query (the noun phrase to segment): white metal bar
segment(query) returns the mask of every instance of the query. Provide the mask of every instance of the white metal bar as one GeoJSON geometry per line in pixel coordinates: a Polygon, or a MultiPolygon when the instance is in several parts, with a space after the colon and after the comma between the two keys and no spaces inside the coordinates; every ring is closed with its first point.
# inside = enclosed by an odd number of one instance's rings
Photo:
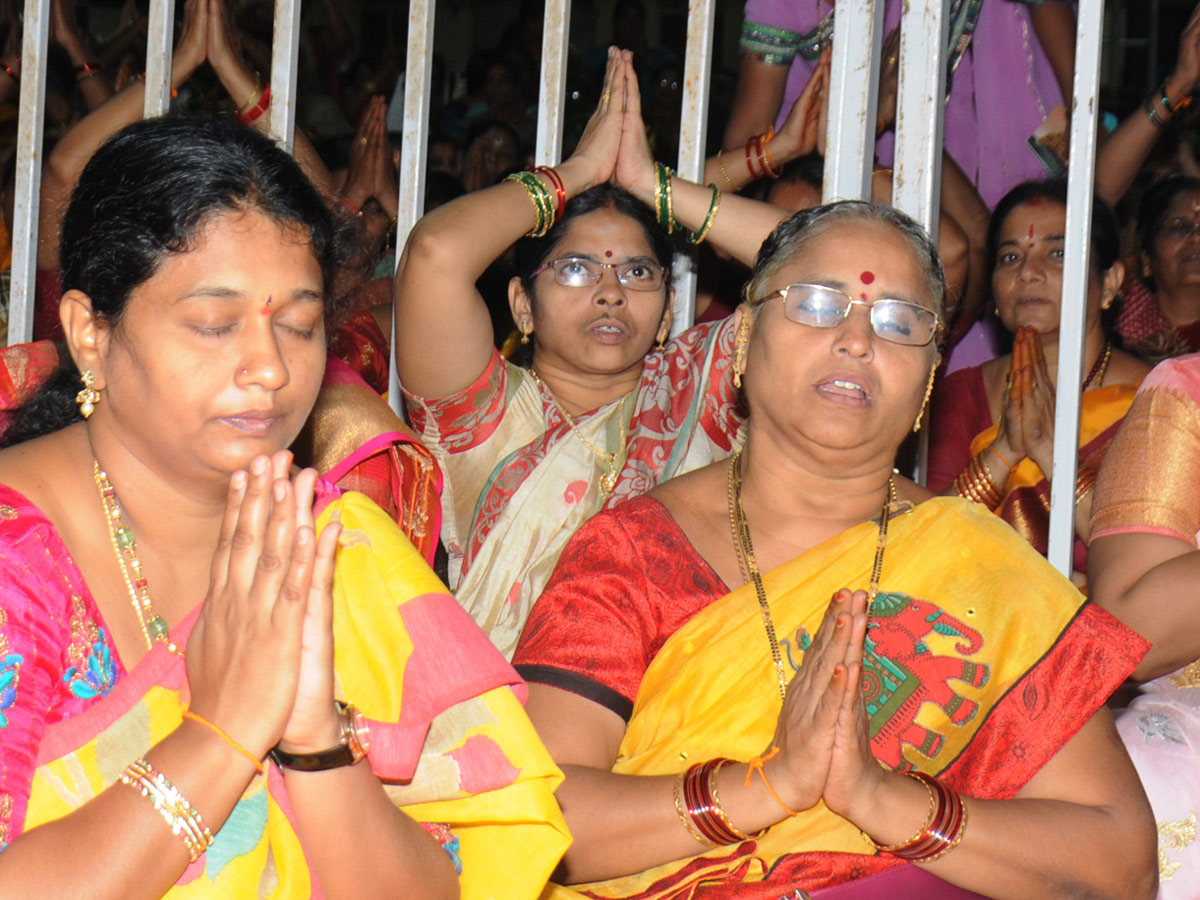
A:
{"type": "Polygon", "coordinates": [[[565,109],[565,94],[571,6],[570,0],[546,0],[544,16],[541,71],[535,157],[538,165],[555,165],[561,160],[565,109]]]}
{"type": "MultiPolygon", "coordinates": [[[[938,228],[945,105],[946,56],[949,24],[946,6],[939,0],[926,0],[922,4],[912,0],[902,12],[899,54],[899,77],[896,120],[896,147],[893,165],[893,205],[910,215],[936,238],[938,228]]],[[[924,485],[928,468],[929,428],[924,428],[918,439],[914,479],[924,485]]]]}
{"type": "MultiPolygon", "coordinates": [[[[715,26],[715,0],[690,0],[687,30],[679,148],[677,167],[679,174],[687,180],[698,181],[702,179],[705,160],[706,129],[710,90],[711,59],[715,26]]],[[[672,334],[677,334],[693,325],[697,284],[696,254],[692,253],[676,267],[672,328],[672,334]]],[[[651,98],[643,98],[643,103],[649,102],[651,98]]]]}
{"type": "MultiPolygon", "coordinates": [[[[436,0],[410,0],[404,98],[404,121],[402,139],[397,220],[397,265],[408,234],[423,214],[431,83],[431,64],[436,0]]],[[[389,384],[389,403],[398,414],[403,416],[403,406],[395,359],[395,342],[393,338],[392,343],[389,384]]]]}
{"type": "Polygon", "coordinates": [[[1055,428],[1051,482],[1051,506],[1048,560],[1069,577],[1073,569],[1075,490],[1081,398],[1077,387],[1082,379],[1086,297],[1090,267],[1090,234],[1098,115],[1098,88],[1103,17],[1103,3],[1079,3],[1075,59],[1076,63],[1071,114],[1070,151],[1063,289],[1059,334],[1055,428]]]}
{"type": "Polygon", "coordinates": [[[275,0],[273,41],[269,84],[271,92],[269,111],[269,135],[289,153],[293,150],[296,109],[296,95],[298,60],[298,45],[300,22],[300,0],[275,0]]]}
{"type": "Polygon", "coordinates": [[[173,55],[173,19],[174,3],[169,0],[151,0],[147,26],[146,69],[144,88],[144,118],[151,118],[166,114],[170,104],[172,59],[173,55]]]}
{"type": "Polygon", "coordinates": [[[949,20],[945,5],[939,0],[907,3],[902,15],[899,57],[899,86],[897,102],[896,141],[893,180],[893,204],[922,224],[931,235],[937,235],[945,106],[944,100],[946,75],[945,59],[949,20]]]}
{"type": "Polygon", "coordinates": [[[834,23],[823,198],[825,202],[843,199],[869,199],[874,156],[879,60],[882,40],[883,0],[839,0],[834,23]]]}
{"type": "Polygon", "coordinates": [[[19,103],[19,123],[16,148],[17,160],[13,221],[13,249],[8,334],[8,344],[32,341],[39,215],[47,52],[50,0],[25,0],[19,103]]]}

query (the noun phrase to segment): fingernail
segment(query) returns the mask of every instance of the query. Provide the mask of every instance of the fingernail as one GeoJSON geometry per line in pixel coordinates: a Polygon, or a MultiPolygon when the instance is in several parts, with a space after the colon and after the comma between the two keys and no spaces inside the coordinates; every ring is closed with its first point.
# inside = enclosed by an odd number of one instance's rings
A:
{"type": "Polygon", "coordinates": [[[845,668],[841,664],[837,664],[834,668],[833,673],[834,677],[838,678],[842,677],[845,672],[845,668]]]}
{"type": "Polygon", "coordinates": [[[286,497],[287,486],[285,482],[281,481],[277,481],[273,488],[273,496],[276,501],[281,501],[286,497]]]}
{"type": "Polygon", "coordinates": [[[845,616],[838,616],[835,623],[836,627],[841,628],[846,624],[845,616]]]}
{"type": "Polygon", "coordinates": [[[254,459],[251,464],[251,470],[254,475],[262,475],[266,470],[268,462],[265,457],[260,456],[254,459]]]}
{"type": "Polygon", "coordinates": [[[231,476],[231,486],[239,490],[245,488],[247,477],[247,473],[243,470],[238,470],[231,476]]]}

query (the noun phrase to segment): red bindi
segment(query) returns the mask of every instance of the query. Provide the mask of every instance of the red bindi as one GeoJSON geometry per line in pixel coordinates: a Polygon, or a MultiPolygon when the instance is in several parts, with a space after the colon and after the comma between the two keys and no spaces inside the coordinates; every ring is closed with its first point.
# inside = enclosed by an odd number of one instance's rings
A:
{"type": "Polygon", "coordinates": [[[606,250],[604,255],[608,258],[610,258],[613,256],[613,252],[610,250],[606,250]]]}
{"type": "Polygon", "coordinates": [[[1035,229],[1033,224],[1031,223],[1028,229],[1028,239],[1033,240],[1035,236],[1035,229]]]}
{"type": "Polygon", "coordinates": [[[863,284],[870,285],[874,281],[875,277],[873,273],[869,271],[863,271],[860,275],[860,279],[863,284]]]}

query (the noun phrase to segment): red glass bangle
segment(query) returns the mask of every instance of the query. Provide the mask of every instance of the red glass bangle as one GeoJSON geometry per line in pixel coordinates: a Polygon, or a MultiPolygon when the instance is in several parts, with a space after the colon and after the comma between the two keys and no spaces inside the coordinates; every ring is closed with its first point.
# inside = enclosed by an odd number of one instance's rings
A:
{"type": "Polygon", "coordinates": [[[268,84],[263,91],[255,105],[245,112],[237,117],[240,122],[247,125],[252,124],[260,118],[269,106],[270,100],[270,85],[268,84]]]}
{"type": "Polygon", "coordinates": [[[747,167],[750,174],[751,180],[757,180],[762,176],[755,172],[752,162],[753,158],[757,155],[754,150],[755,143],[761,136],[752,136],[747,141],[745,149],[745,158],[747,167]]]}
{"type": "Polygon", "coordinates": [[[533,169],[535,173],[544,173],[551,183],[556,193],[557,203],[555,219],[561,219],[564,213],[567,198],[564,184],[561,178],[554,168],[547,166],[540,166],[533,169]]]}

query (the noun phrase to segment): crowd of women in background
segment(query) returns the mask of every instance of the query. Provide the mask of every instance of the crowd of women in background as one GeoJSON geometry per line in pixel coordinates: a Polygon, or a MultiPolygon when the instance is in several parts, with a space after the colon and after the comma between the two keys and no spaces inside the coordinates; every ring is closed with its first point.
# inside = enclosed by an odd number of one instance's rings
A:
{"type": "Polygon", "coordinates": [[[171,76],[176,90],[203,95],[211,72],[228,116],[175,115],[143,122],[140,81],[107,95],[69,3],[55,2],[55,40],[81,61],[79,92],[89,111],[54,144],[43,177],[36,294],[40,342],[4,349],[0,400],[0,886],[59,895],[272,897],[428,895],[643,898],[1193,896],[1200,887],[1200,678],[1194,590],[1200,566],[1200,365],[1200,267],[1200,173],[1177,132],[1200,78],[1200,6],[1182,31],[1175,66],[1101,146],[1091,227],[1072,578],[1046,563],[1066,234],[1066,187],[1025,140],[1069,90],[1062,5],[955,2],[939,234],[932,236],[888,205],[899,5],[887,3],[874,202],[819,204],[833,10],[748,2],[740,106],[697,184],[667,166],[657,79],[677,61],[647,39],[641,4],[617,3],[613,23],[625,44],[592,59],[598,100],[558,166],[522,167],[532,124],[513,91],[520,67],[505,59],[487,67],[482,109],[461,111],[470,146],[434,139],[457,176],[430,179],[427,207],[391,269],[398,175],[385,98],[346,87],[357,121],[343,165],[298,130],[293,160],[263,137],[271,95],[246,8],[224,0],[185,0],[171,76]],[[673,328],[675,252],[699,247],[704,316],[690,329],[673,328]],[[947,371],[947,358],[973,323],[992,317],[1004,353],[947,371]],[[1009,115],[980,116],[1021,39],[1031,68],[1009,115]],[[899,468],[928,421],[928,484],[908,480],[899,468]],[[1137,192],[1136,244],[1124,247],[1117,213],[1137,192]],[[384,402],[394,351],[408,423],[384,402]]]}

